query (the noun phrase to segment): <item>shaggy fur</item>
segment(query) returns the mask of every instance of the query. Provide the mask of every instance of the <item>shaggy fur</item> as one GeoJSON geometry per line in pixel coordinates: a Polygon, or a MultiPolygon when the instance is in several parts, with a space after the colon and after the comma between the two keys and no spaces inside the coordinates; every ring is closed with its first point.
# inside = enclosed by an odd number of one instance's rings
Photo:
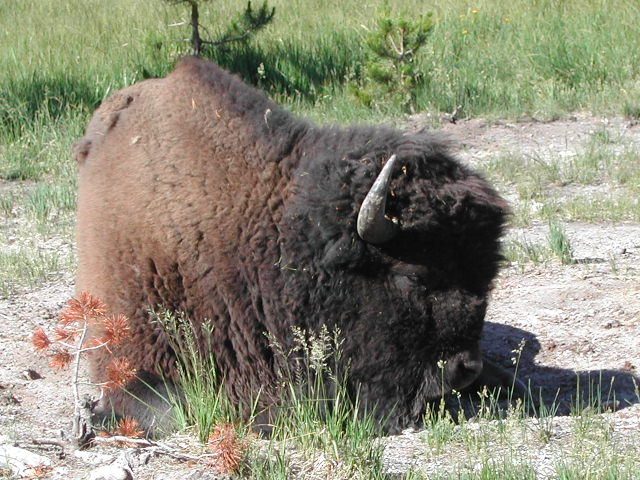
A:
{"type": "MultiPolygon", "coordinates": [[[[80,175],[78,219],[79,268],[76,289],[98,295],[114,313],[126,313],[133,323],[132,342],[117,353],[127,355],[145,381],[157,385],[160,377],[175,379],[175,357],[164,332],[148,320],[148,308],[159,306],[186,313],[191,319],[212,319],[215,327],[211,344],[230,395],[244,405],[259,389],[265,405],[278,398],[276,373],[282,361],[272,349],[268,335],[286,349],[292,345],[292,326],[316,332],[321,326],[339,327],[344,337],[344,355],[350,362],[351,381],[365,404],[375,406],[386,430],[393,433],[418,421],[426,401],[438,398],[444,390],[466,387],[478,374],[479,346],[488,292],[496,272],[506,204],[484,180],[451,158],[441,137],[430,133],[407,133],[377,127],[319,128],[288,113],[254,89],[209,62],[188,57],[166,79],[148,80],[116,93],[98,109],[76,151],[80,175]],[[398,157],[387,203],[387,214],[399,220],[399,234],[380,247],[363,242],[356,233],[357,211],[382,165],[394,152],[398,157]],[[447,362],[443,372],[436,366],[439,359],[447,362]]],[[[117,391],[107,398],[107,405],[118,413],[137,416],[148,429],[158,419],[129,395],[117,391]]],[[[103,381],[109,356],[105,351],[91,358],[94,379],[103,381]]],[[[147,402],[158,407],[159,402],[140,381],[127,387],[147,402]]]]}

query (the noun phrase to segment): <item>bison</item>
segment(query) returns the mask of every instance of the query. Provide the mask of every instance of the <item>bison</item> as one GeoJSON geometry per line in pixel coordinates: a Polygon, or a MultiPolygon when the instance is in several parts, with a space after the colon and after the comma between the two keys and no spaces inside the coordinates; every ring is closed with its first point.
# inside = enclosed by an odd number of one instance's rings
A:
{"type": "Polygon", "coordinates": [[[167,332],[150,320],[150,307],[180,312],[197,323],[209,318],[215,329],[199,348],[212,350],[229,396],[240,405],[248,405],[258,391],[265,407],[277,402],[279,361],[273,341],[287,349],[292,345],[292,327],[308,332],[337,328],[343,333],[342,356],[349,365],[349,386],[375,414],[386,432],[393,433],[419,422],[427,403],[454,389],[461,390],[474,382],[503,384],[509,376],[482,359],[479,346],[489,293],[501,259],[499,245],[508,205],[481,176],[459,163],[448,152],[447,140],[432,132],[405,133],[386,127],[358,126],[346,128],[316,126],[285,111],[260,92],[210,62],[187,57],[166,78],[146,80],[115,93],[98,108],[75,151],[79,169],[77,289],[99,296],[113,314],[127,314],[131,323],[130,342],[114,352],[99,349],[91,359],[92,377],[103,382],[111,354],[127,356],[139,375],[124,391],[111,392],[103,400],[103,409],[137,418],[147,430],[157,426],[167,408],[162,392],[176,388],[176,355],[167,332]]]}

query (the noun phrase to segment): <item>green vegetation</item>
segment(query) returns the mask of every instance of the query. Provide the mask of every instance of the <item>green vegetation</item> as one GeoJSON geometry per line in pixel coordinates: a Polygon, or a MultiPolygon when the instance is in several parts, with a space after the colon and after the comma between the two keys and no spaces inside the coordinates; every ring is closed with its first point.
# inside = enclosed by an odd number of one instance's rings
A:
{"type": "MultiPolygon", "coordinates": [[[[297,468],[316,469],[315,462],[328,462],[339,470],[338,478],[383,479],[382,460],[383,447],[377,439],[380,433],[377,421],[361,407],[357,397],[353,398],[347,391],[348,371],[340,371],[342,344],[340,331],[330,332],[324,327],[316,334],[294,329],[294,344],[291,350],[286,351],[272,340],[272,345],[283,368],[278,373],[282,402],[275,412],[270,412],[271,432],[266,453],[261,451],[240,452],[223,452],[233,457],[237,454],[245,460],[245,472],[252,478],[287,478],[291,471],[292,449],[305,459],[298,459],[297,468]]],[[[151,313],[153,319],[171,334],[167,336],[179,358],[179,383],[182,395],[169,394],[168,402],[172,405],[176,418],[176,428],[182,430],[194,426],[201,444],[210,444],[217,427],[230,424],[238,436],[247,440],[256,417],[267,412],[258,411],[260,392],[248,411],[243,411],[229,400],[221,381],[214,356],[207,349],[197,348],[196,338],[213,339],[213,329],[208,321],[197,327],[183,314],[175,314],[164,310],[151,313]]]]}
{"type": "Polygon", "coordinates": [[[640,220],[640,151],[635,147],[623,144],[612,138],[608,129],[604,128],[594,132],[577,155],[563,156],[552,152],[533,155],[522,155],[500,154],[490,159],[479,167],[503,194],[517,197],[517,202],[511,224],[518,226],[528,226],[535,220],[551,221],[557,218],[567,221],[607,221],[612,222],[640,220]],[[571,186],[590,187],[586,189],[579,189],[576,194],[571,190],[571,186]]]}
{"type": "Polygon", "coordinates": [[[522,268],[527,264],[539,265],[549,263],[554,257],[564,265],[568,265],[573,263],[573,253],[570,240],[566,233],[564,226],[557,219],[551,219],[548,223],[548,234],[546,239],[547,243],[538,243],[523,239],[518,239],[507,241],[504,246],[503,253],[506,261],[522,268]]]}
{"type": "MultiPolygon", "coordinates": [[[[205,322],[198,328],[182,313],[175,313],[164,310],[150,312],[152,321],[157,322],[163,330],[169,333],[166,337],[180,360],[178,368],[180,378],[179,382],[183,397],[179,397],[170,392],[167,400],[173,407],[176,418],[176,428],[183,429],[189,426],[194,426],[201,442],[206,444],[215,426],[236,421],[241,415],[237,407],[230,402],[221,384],[215,358],[210,345],[205,349],[198,348],[198,339],[205,339],[210,343],[213,338],[213,328],[210,322],[205,322]]],[[[169,432],[159,432],[164,435],[169,432]]]]}
{"type": "MultiPolygon", "coordinates": [[[[40,285],[43,281],[55,279],[74,268],[75,262],[71,247],[63,248],[49,248],[38,245],[39,241],[22,241],[18,246],[4,247],[0,253],[0,296],[9,296],[19,288],[27,287],[34,288],[40,285]]],[[[6,240],[0,236],[4,245],[6,240]]]]}
{"type": "Polygon", "coordinates": [[[564,265],[571,264],[573,259],[573,254],[570,241],[563,226],[558,222],[552,219],[549,223],[549,234],[548,239],[551,251],[564,265]]]}
{"type": "MultiPolygon", "coordinates": [[[[416,86],[416,111],[452,111],[458,104],[471,116],[539,116],[548,118],[579,108],[605,113],[632,111],[633,99],[638,97],[639,52],[625,46],[640,42],[640,30],[632,20],[637,13],[634,1],[569,0],[560,4],[520,0],[512,1],[434,4],[405,0],[393,4],[389,19],[405,11],[416,17],[432,14],[433,28],[425,46],[415,53],[415,71],[427,74],[416,86]]],[[[14,133],[20,131],[23,116],[28,117],[43,109],[57,117],[71,107],[91,110],[108,92],[146,77],[166,74],[180,54],[190,50],[184,26],[167,26],[188,19],[183,5],[166,5],[156,0],[139,1],[134,9],[129,2],[118,0],[106,4],[95,0],[81,3],[59,0],[44,2],[4,2],[1,17],[6,27],[0,35],[3,97],[0,116],[14,133]]],[[[279,101],[327,120],[350,121],[364,113],[347,91],[345,78],[360,78],[366,63],[364,44],[369,33],[376,29],[375,18],[380,2],[332,1],[322,3],[270,1],[279,14],[254,40],[211,53],[218,62],[256,84],[260,82],[279,101]],[[335,109],[332,105],[345,102],[351,112],[335,109]]],[[[238,2],[203,2],[199,16],[214,38],[224,36],[237,12],[238,2]]],[[[365,116],[400,113],[402,106],[388,106],[389,111],[365,116]]]]}
{"type": "MultiPolygon", "coordinates": [[[[249,419],[230,404],[215,372],[215,359],[205,355],[194,346],[196,331],[185,316],[160,311],[152,316],[175,334],[175,348],[183,353],[181,385],[186,394],[172,399],[180,420],[179,429],[194,424],[201,442],[210,452],[231,460],[225,464],[211,464],[236,478],[266,479],[308,478],[345,479],[388,479],[383,462],[384,443],[378,438],[379,432],[371,416],[363,410],[357,399],[347,395],[345,384],[349,372],[337,369],[342,349],[341,332],[324,329],[316,333],[294,330],[294,346],[287,351],[272,341],[276,354],[289,361],[280,373],[282,404],[275,415],[269,440],[258,440],[251,432],[252,414],[249,419]],[[218,439],[221,425],[232,426],[234,441],[218,439]]],[[[536,479],[541,470],[555,478],[598,480],[611,478],[633,480],[639,466],[640,443],[621,439],[604,413],[609,402],[603,402],[603,393],[608,387],[601,378],[589,380],[588,390],[583,394],[578,380],[571,417],[556,417],[558,405],[545,406],[542,400],[534,401],[531,397],[516,401],[506,408],[496,392],[480,391],[473,418],[468,419],[462,409],[456,411],[442,402],[427,408],[424,420],[425,429],[415,438],[421,443],[412,445],[414,460],[418,454],[421,461],[403,478],[417,480],[430,478],[481,480],[536,479]],[[436,473],[421,470],[428,464],[438,465],[436,473]]],[[[516,371],[524,343],[513,351],[516,371]]],[[[205,322],[204,333],[211,334],[205,322]]],[[[463,395],[457,393],[458,403],[463,395]]]]}
{"type": "MultiPolygon", "coordinates": [[[[500,420],[480,420],[479,422],[448,426],[454,433],[444,452],[434,455],[431,459],[444,461],[447,456],[460,459],[453,468],[445,467],[446,471],[431,475],[414,474],[411,478],[419,479],[494,480],[519,479],[538,479],[541,471],[550,474],[550,478],[595,480],[614,479],[632,480],[636,475],[638,463],[634,457],[640,452],[638,445],[621,445],[617,443],[611,426],[604,417],[590,414],[587,421],[592,422],[590,430],[582,431],[578,425],[585,417],[561,417],[550,423],[553,429],[550,438],[545,439],[537,435],[530,422],[524,422],[516,415],[500,420]]],[[[429,429],[423,434],[427,443],[431,433],[429,429]]],[[[445,418],[441,422],[449,423],[445,418]]]]}
{"type": "Polygon", "coordinates": [[[342,339],[340,330],[329,332],[325,327],[316,333],[306,333],[298,329],[294,329],[295,345],[291,351],[285,352],[277,345],[273,345],[279,356],[289,361],[285,365],[297,365],[297,368],[285,368],[280,374],[284,388],[283,396],[286,400],[283,407],[279,409],[272,435],[272,442],[291,444],[306,455],[318,458],[319,455],[336,464],[341,472],[339,478],[380,479],[384,478],[382,470],[382,446],[375,440],[380,434],[378,422],[361,406],[357,394],[354,399],[347,390],[348,371],[341,371],[342,339]]]}
{"type": "Polygon", "coordinates": [[[432,14],[421,15],[414,21],[407,18],[407,13],[397,19],[392,13],[389,4],[385,1],[378,14],[376,28],[368,33],[365,40],[367,60],[361,82],[363,86],[353,85],[351,89],[362,103],[370,107],[386,103],[401,105],[407,111],[414,112],[416,105],[416,94],[422,84],[428,81],[428,73],[418,70],[416,58],[420,50],[426,43],[433,28],[432,14]]]}

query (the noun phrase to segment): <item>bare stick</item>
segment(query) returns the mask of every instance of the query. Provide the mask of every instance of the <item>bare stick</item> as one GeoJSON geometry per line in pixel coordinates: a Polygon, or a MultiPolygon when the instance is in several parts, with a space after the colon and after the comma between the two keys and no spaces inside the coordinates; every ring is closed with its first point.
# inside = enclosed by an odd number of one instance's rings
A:
{"type": "Polygon", "coordinates": [[[123,436],[112,436],[110,437],[96,437],[91,441],[94,443],[113,444],[111,443],[130,444],[135,445],[142,448],[151,450],[155,453],[169,456],[180,460],[189,461],[199,461],[204,459],[218,456],[218,454],[214,454],[192,455],[179,452],[165,445],[148,439],[134,438],[123,436]]]}

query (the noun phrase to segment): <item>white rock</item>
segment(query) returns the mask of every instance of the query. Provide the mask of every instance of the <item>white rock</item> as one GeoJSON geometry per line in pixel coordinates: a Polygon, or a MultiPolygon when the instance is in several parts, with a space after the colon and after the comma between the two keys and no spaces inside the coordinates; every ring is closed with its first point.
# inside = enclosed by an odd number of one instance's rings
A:
{"type": "Polygon", "coordinates": [[[0,465],[5,465],[9,467],[15,475],[20,476],[28,475],[31,468],[36,467],[46,467],[51,465],[51,461],[49,458],[42,456],[21,448],[8,445],[0,445],[0,465]]]}
{"type": "Polygon", "coordinates": [[[96,453],[80,450],[73,451],[73,455],[86,463],[93,465],[97,465],[106,464],[112,462],[116,458],[112,455],[96,453]]]}
{"type": "Polygon", "coordinates": [[[89,480],[134,480],[131,472],[129,469],[116,464],[100,467],[91,471],[89,476],[89,480]]]}

